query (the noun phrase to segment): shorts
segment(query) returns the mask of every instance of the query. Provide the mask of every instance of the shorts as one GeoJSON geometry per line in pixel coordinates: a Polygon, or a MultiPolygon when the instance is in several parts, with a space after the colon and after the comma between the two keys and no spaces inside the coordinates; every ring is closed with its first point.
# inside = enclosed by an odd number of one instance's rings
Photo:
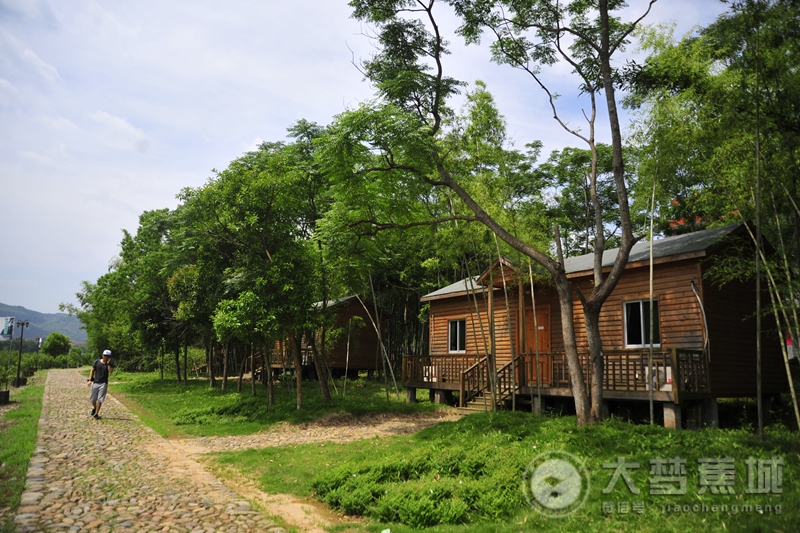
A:
{"type": "Polygon", "coordinates": [[[91,388],[90,401],[92,403],[97,402],[104,403],[105,399],[107,393],[108,383],[93,383],[91,388]]]}

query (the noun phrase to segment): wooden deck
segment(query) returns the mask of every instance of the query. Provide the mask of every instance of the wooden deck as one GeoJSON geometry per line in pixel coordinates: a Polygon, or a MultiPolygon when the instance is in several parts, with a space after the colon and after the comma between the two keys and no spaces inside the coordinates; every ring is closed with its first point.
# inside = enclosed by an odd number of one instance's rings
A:
{"type": "MultiPolygon", "coordinates": [[[[654,352],[652,377],[649,371],[649,350],[610,350],[604,352],[604,397],[608,399],[627,400],[647,400],[652,386],[655,401],[678,403],[682,400],[710,398],[707,362],[701,351],[676,348],[671,350],[658,350],[654,352]]],[[[425,356],[405,356],[403,364],[403,384],[407,387],[459,391],[460,403],[464,405],[483,391],[489,391],[493,378],[486,357],[471,355],[425,356]]],[[[538,387],[543,396],[572,396],[567,361],[564,353],[540,353],[538,357],[534,354],[521,354],[498,369],[496,391],[499,402],[508,397],[514,392],[525,395],[535,393],[538,387]]],[[[587,385],[592,386],[588,352],[579,355],[587,385]]]]}

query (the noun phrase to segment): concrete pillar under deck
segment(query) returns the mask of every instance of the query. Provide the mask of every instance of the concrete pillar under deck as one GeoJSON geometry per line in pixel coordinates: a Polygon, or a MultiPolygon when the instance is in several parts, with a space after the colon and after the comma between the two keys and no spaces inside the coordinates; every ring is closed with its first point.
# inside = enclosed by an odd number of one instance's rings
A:
{"type": "Polygon", "coordinates": [[[434,397],[434,403],[441,404],[448,404],[451,397],[451,391],[447,390],[435,390],[434,397]]]}
{"type": "Polygon", "coordinates": [[[687,429],[693,430],[697,430],[701,428],[702,405],[699,403],[692,402],[692,403],[686,406],[686,423],[687,429]]]}
{"type": "Polygon", "coordinates": [[[718,403],[716,398],[711,398],[703,401],[703,422],[705,426],[717,428],[719,427],[719,420],[718,403]]]}
{"type": "Polygon", "coordinates": [[[766,396],[762,395],[762,413],[763,423],[766,424],[770,423],[772,420],[772,396],[766,396]]]}
{"type": "Polygon", "coordinates": [[[610,409],[608,401],[604,400],[603,399],[602,406],[602,410],[601,412],[603,419],[608,419],[610,416],[610,409]]]}
{"type": "Polygon", "coordinates": [[[669,402],[663,404],[664,418],[664,428],[679,430],[682,426],[681,419],[681,407],[677,404],[669,402]]]}
{"type": "Polygon", "coordinates": [[[542,402],[539,401],[539,397],[534,397],[533,402],[533,412],[538,416],[542,416],[542,402]]]}
{"type": "Polygon", "coordinates": [[[406,403],[417,403],[416,392],[416,388],[410,387],[409,386],[406,390],[406,403]]]}

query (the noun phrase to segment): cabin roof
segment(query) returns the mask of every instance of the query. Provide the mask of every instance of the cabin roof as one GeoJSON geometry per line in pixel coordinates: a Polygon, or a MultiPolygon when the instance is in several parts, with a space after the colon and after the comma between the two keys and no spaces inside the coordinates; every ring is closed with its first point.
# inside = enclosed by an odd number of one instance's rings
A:
{"type": "MultiPolygon", "coordinates": [[[[356,295],[345,296],[337,299],[331,300],[327,300],[325,307],[327,308],[334,307],[338,305],[346,302],[357,297],[356,295]]],[[[311,305],[316,309],[320,309],[323,307],[323,303],[324,302],[320,301],[315,303],[311,305]]]]}
{"type": "Polygon", "coordinates": [[[456,282],[421,297],[420,301],[424,302],[427,301],[469,294],[474,291],[476,293],[481,293],[487,291],[486,287],[478,284],[478,280],[480,276],[474,276],[456,282]]]}
{"type": "MultiPolygon", "coordinates": [[[[659,239],[653,241],[653,254],[654,260],[664,258],[704,252],[716,244],[722,239],[743,227],[742,223],[738,223],[710,229],[659,239]]],[[[421,297],[421,302],[470,294],[472,290],[476,293],[486,292],[488,287],[478,284],[483,275],[464,279],[439,289],[421,297]],[[472,286],[468,283],[472,279],[472,286]]],[[[565,270],[568,275],[592,271],[594,267],[594,255],[591,253],[565,259],[565,270]]],[[[628,264],[649,260],[649,241],[640,241],[633,247],[629,256],[628,264]]],[[[603,268],[612,266],[619,249],[615,248],[604,251],[602,264],[603,268]]]]}
{"type": "MultiPolygon", "coordinates": [[[[729,235],[744,225],[738,223],[690,233],[653,240],[653,260],[667,257],[676,256],[705,251],[717,243],[723,238],[729,235]]],[[[594,270],[594,254],[591,253],[565,259],[565,272],[569,274],[594,270]]],[[[633,246],[630,254],[628,263],[634,263],[649,260],[649,241],[640,241],[633,246]]],[[[619,248],[604,250],[602,261],[603,268],[612,266],[618,252],[619,248]]]]}

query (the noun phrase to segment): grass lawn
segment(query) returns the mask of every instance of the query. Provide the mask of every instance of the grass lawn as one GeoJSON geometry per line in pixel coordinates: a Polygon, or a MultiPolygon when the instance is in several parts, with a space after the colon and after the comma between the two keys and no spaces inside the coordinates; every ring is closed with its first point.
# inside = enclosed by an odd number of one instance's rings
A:
{"type": "Polygon", "coordinates": [[[611,420],[598,427],[576,428],[574,417],[533,419],[529,413],[473,414],[456,422],[442,423],[411,436],[364,440],[342,444],[317,444],[216,454],[211,464],[230,475],[232,471],[255,480],[261,490],[315,497],[350,514],[366,515],[372,522],[365,530],[397,533],[422,529],[445,532],[592,531],[604,532],[627,531],[776,531],[791,532],[800,530],[800,438],[780,426],[769,427],[763,444],[748,430],[675,431],[611,420]],[[521,488],[526,466],[540,454],[552,451],[567,451],[584,462],[591,482],[584,505],[565,518],[546,518],[528,506],[521,488]],[[779,458],[783,460],[780,494],[748,494],[748,461],[750,457],[761,459],[779,458]],[[732,458],[735,471],[733,494],[713,494],[709,486],[702,494],[698,458],[732,458]],[[664,457],[667,470],[675,457],[685,460],[686,476],[658,479],[651,472],[651,461],[664,457]],[[638,494],[632,494],[622,476],[608,494],[604,492],[615,470],[602,465],[616,464],[619,457],[640,467],[627,470],[638,494]],[[661,487],[680,487],[681,478],[685,479],[685,495],[655,495],[661,487]]]}
{"type": "MultiPolygon", "coordinates": [[[[612,419],[597,427],[577,428],[574,417],[533,418],[530,413],[473,414],[456,422],[441,423],[411,436],[369,439],[341,444],[310,444],[215,454],[208,463],[223,476],[247,477],[266,493],[286,493],[315,498],[347,514],[366,516],[368,525],[354,526],[367,531],[400,533],[423,529],[438,532],[515,532],[720,531],[800,531],[800,437],[780,424],[768,426],[764,443],[759,441],[750,427],[728,430],[674,431],[612,419]],[[582,484],[586,500],[574,513],[562,518],[545,517],[530,506],[524,494],[526,468],[543,453],[567,451],[583,463],[589,483],[582,484]],[[626,464],[633,493],[623,476],[606,492],[619,460],[626,464]],[[723,491],[714,484],[714,467],[721,480],[723,491]],[[679,494],[657,494],[674,487],[679,494]]],[[[138,412],[143,419],[163,435],[228,435],[253,433],[279,421],[304,422],[341,410],[356,415],[375,412],[405,412],[435,409],[429,402],[407,406],[404,395],[387,400],[383,384],[363,380],[349,381],[347,398],[337,394],[331,404],[322,403],[316,382],[304,382],[304,410],[296,410],[294,392],[285,385],[275,386],[277,406],[266,407],[266,391],[259,386],[255,399],[246,385],[240,395],[232,379],[227,393],[209,389],[207,380],[193,380],[181,384],[155,376],[119,373],[110,390],[138,412]]],[[[559,480],[547,477],[544,482],[557,486],[559,480]]]]}
{"type": "Polygon", "coordinates": [[[30,385],[17,389],[11,389],[10,401],[17,406],[0,416],[0,514],[3,518],[0,522],[0,529],[3,533],[16,531],[13,524],[13,517],[19,505],[25,482],[30,459],[35,447],[42,401],[46,371],[41,371],[29,380],[30,385]]]}
{"type": "Polygon", "coordinates": [[[392,391],[387,401],[386,390],[383,383],[362,379],[347,381],[346,394],[341,380],[337,380],[338,394],[331,386],[332,402],[323,403],[318,383],[314,381],[303,382],[303,409],[297,410],[293,379],[291,389],[285,384],[275,384],[275,405],[267,406],[267,390],[262,386],[257,384],[257,396],[253,397],[249,382],[245,382],[241,393],[236,393],[237,379],[230,379],[226,393],[221,391],[221,380],[217,380],[217,388],[211,389],[207,380],[191,379],[187,382],[178,383],[174,378],[160,380],[157,374],[120,372],[112,374],[109,391],[135,412],[147,424],[163,436],[221,436],[251,434],[282,421],[298,423],[314,420],[330,413],[347,412],[355,416],[379,412],[408,413],[434,410],[440,407],[425,401],[413,405],[405,404],[405,392],[401,387],[399,399],[392,391]]]}

